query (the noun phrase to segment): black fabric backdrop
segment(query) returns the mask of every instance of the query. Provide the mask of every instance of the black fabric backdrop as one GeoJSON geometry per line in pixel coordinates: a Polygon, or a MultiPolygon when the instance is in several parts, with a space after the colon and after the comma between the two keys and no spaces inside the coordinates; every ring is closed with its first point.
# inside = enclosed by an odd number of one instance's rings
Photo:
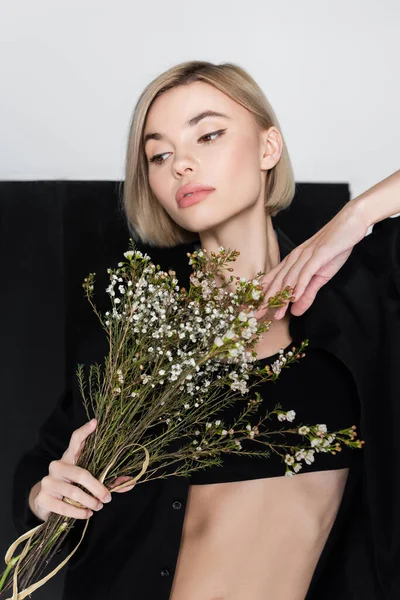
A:
{"type": "MultiPolygon", "coordinates": [[[[82,283],[89,272],[96,272],[95,302],[100,310],[110,309],[109,298],[105,291],[109,281],[106,269],[117,266],[128,246],[130,236],[121,205],[120,182],[110,181],[0,181],[0,263],[1,273],[0,318],[1,352],[0,356],[1,404],[0,454],[1,458],[0,532],[1,572],[5,566],[4,556],[9,546],[17,537],[11,518],[12,481],[15,465],[24,452],[34,445],[37,429],[50,413],[54,405],[63,394],[69,378],[74,377],[74,356],[80,340],[96,322],[97,318],[84,295],[82,283]]],[[[297,183],[295,197],[290,207],[272,220],[297,244],[311,236],[341,209],[349,199],[349,189],[347,183],[297,183]]],[[[174,268],[183,284],[188,283],[190,270],[186,253],[193,251],[193,244],[182,245],[172,249],[153,248],[137,243],[138,249],[147,252],[163,269],[174,268]]],[[[37,600],[58,600],[64,575],[62,569],[54,578],[32,595],[37,600]]]]}

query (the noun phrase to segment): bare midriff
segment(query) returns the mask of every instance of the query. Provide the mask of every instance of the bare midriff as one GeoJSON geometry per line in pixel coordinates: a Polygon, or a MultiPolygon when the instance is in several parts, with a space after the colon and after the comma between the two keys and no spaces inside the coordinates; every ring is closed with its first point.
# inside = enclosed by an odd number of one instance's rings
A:
{"type": "Polygon", "coordinates": [[[190,486],[179,553],[170,600],[304,600],[316,566],[339,509],[349,469],[336,470],[298,474],[293,477],[277,477],[231,482],[190,486]]]}

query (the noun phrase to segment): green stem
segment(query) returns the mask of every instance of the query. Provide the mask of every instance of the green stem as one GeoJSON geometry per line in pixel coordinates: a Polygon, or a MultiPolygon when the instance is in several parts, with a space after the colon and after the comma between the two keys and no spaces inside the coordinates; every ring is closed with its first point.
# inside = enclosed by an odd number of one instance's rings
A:
{"type": "Polygon", "coordinates": [[[44,552],[47,552],[51,547],[53,543],[61,534],[67,527],[69,525],[65,522],[59,526],[59,527],[54,534],[50,539],[44,548],[44,552]]]}
{"type": "Polygon", "coordinates": [[[3,588],[3,586],[7,579],[8,575],[11,570],[15,566],[19,559],[21,555],[12,558],[4,571],[2,576],[0,580],[0,592],[3,588]]]}

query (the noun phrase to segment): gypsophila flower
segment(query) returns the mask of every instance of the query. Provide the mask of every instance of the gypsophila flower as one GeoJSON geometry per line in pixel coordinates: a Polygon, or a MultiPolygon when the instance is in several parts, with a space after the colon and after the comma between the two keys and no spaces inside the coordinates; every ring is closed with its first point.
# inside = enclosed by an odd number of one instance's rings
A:
{"type": "Polygon", "coordinates": [[[296,415],[295,411],[293,410],[291,410],[286,413],[286,419],[291,422],[293,421],[296,415]]]}
{"type": "Polygon", "coordinates": [[[323,441],[319,438],[313,438],[311,441],[311,446],[313,447],[320,446],[322,442],[323,441]]]}
{"type": "Polygon", "coordinates": [[[281,371],[281,364],[279,360],[277,360],[273,362],[271,366],[273,372],[277,374],[279,374],[281,371]]]}
{"type": "Polygon", "coordinates": [[[307,455],[307,451],[305,449],[301,449],[295,453],[295,459],[297,460],[301,460],[305,459],[307,455]]]}
{"type": "Polygon", "coordinates": [[[310,428],[306,426],[302,426],[298,429],[298,433],[301,435],[305,435],[310,432],[310,428]]]}
{"type": "Polygon", "coordinates": [[[305,461],[308,465],[315,461],[314,455],[314,451],[313,450],[309,450],[307,453],[305,460],[305,461]]]}

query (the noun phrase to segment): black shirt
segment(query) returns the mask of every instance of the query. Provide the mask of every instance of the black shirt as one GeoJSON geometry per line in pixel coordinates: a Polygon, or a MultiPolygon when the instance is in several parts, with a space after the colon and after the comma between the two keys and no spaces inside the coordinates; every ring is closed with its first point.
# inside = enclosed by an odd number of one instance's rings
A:
{"type": "MultiPolygon", "coordinates": [[[[194,472],[189,481],[175,476],[158,481],[138,483],[133,490],[124,494],[113,494],[113,500],[92,517],[84,538],[78,550],[67,563],[63,600],[78,600],[89,597],[98,600],[130,596],[143,600],[168,599],[179,551],[189,486],[268,477],[285,476],[285,466],[281,458],[273,453],[269,459],[236,455],[223,455],[223,465],[194,472]],[[134,590],[129,593],[134,581],[134,590]]],[[[332,432],[359,423],[359,403],[353,379],[342,363],[325,350],[309,346],[305,351],[306,356],[284,369],[275,382],[257,383],[256,389],[261,392],[265,401],[263,408],[273,409],[277,401],[281,402],[283,410],[296,410],[295,425],[325,423],[332,432]]],[[[30,458],[26,457],[25,467],[19,467],[19,478],[26,480],[28,467],[39,477],[35,455],[42,454],[41,465],[46,471],[49,461],[59,457],[69,441],[60,437],[60,432],[71,433],[65,427],[69,403],[74,405],[75,428],[86,422],[79,408],[78,390],[74,389],[73,394],[64,399],[63,405],[41,429],[39,442],[30,458]]],[[[302,472],[351,467],[353,478],[359,476],[362,464],[362,450],[345,448],[334,456],[329,453],[315,453],[315,461],[310,465],[303,463],[302,472]]],[[[345,505],[337,516],[339,523],[333,531],[332,537],[346,514],[347,504],[355,501],[356,488],[351,480],[345,499],[345,505]]],[[[243,408],[235,404],[215,415],[232,424],[234,416],[243,408]]],[[[24,521],[19,523],[20,532],[29,522],[31,526],[40,523],[27,506],[24,521]]],[[[67,544],[77,543],[77,533],[81,531],[83,521],[78,520],[67,544]]],[[[277,353],[270,357],[259,360],[258,363],[271,365],[278,357],[277,353]]],[[[250,440],[242,446],[255,449],[250,440]]],[[[275,425],[281,426],[274,416],[275,425]]],[[[289,442],[294,444],[294,435],[289,442]]]]}
{"type": "MultiPolygon", "coordinates": [[[[350,284],[356,282],[361,290],[364,284],[359,263],[349,260],[337,287],[328,283],[318,294],[312,306],[303,316],[291,318],[290,333],[293,340],[311,339],[308,355],[282,372],[275,384],[267,382],[265,390],[269,394],[275,387],[277,395],[286,386],[291,389],[296,378],[303,378],[303,392],[312,392],[313,401],[308,404],[299,393],[295,405],[291,394],[287,409],[295,409],[303,423],[326,422],[328,429],[346,427],[360,417],[359,436],[367,441],[371,450],[349,450],[338,455],[317,454],[313,465],[303,467],[302,472],[350,466],[350,471],[340,509],[313,576],[306,600],[354,599],[365,600],[394,599],[396,582],[390,552],[395,556],[400,541],[393,511],[390,519],[382,511],[393,502],[391,495],[381,496],[380,489],[373,487],[379,475],[375,468],[377,455],[381,457],[379,442],[378,420],[371,419],[381,404],[377,397],[376,381],[363,347],[357,344],[363,339],[358,329],[360,323],[348,300],[356,297],[350,284]],[[393,525],[390,551],[382,545],[378,523],[393,525]],[[316,361],[323,361],[324,370],[314,369],[316,361]],[[353,320],[347,320],[347,306],[353,320]],[[340,293],[347,294],[340,303],[340,293]],[[327,381],[329,369],[331,378],[327,381]]],[[[67,564],[63,600],[103,600],[120,597],[144,600],[167,600],[170,594],[180,543],[189,486],[187,478],[172,477],[136,485],[132,491],[122,494],[113,494],[113,500],[99,512],[94,514],[79,549],[67,564]]],[[[87,421],[75,380],[39,431],[36,446],[22,458],[15,471],[13,508],[15,525],[19,534],[41,523],[29,509],[27,499],[31,486],[48,473],[48,465],[51,460],[60,458],[68,444],[72,431],[87,421]]],[[[263,465],[258,458],[239,470],[238,455],[229,458],[226,467],[218,467],[196,473],[197,484],[224,479],[224,474],[232,480],[271,476],[274,468],[267,459],[263,465]]],[[[106,351],[103,339],[93,337],[76,362],[100,362],[106,351]]],[[[71,551],[79,539],[84,521],[77,520],[68,541],[71,551]]],[[[290,245],[285,247],[285,237],[278,231],[282,258],[290,249],[290,245]]],[[[392,328],[386,327],[385,331],[389,336],[398,324],[391,321],[392,328]]],[[[372,345],[372,357],[376,364],[377,351],[372,345]]],[[[371,320],[371,311],[365,310],[365,315],[371,320]]],[[[378,344],[367,331],[367,338],[378,344]]],[[[386,405],[394,407],[390,397],[386,405]]],[[[395,448],[394,440],[388,447],[395,448]]]]}

